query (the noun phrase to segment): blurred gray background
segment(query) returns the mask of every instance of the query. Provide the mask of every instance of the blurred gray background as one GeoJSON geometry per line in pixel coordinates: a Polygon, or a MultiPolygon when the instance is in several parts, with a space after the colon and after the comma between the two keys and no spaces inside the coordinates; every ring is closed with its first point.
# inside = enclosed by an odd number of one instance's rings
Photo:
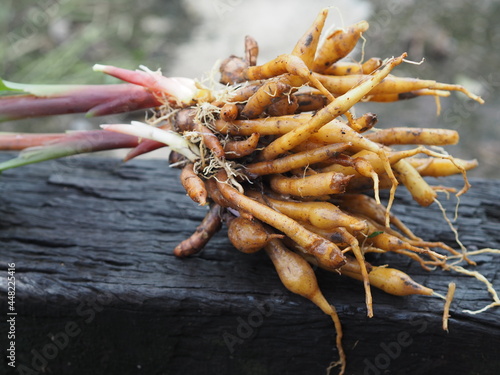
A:
{"type": "MultiPolygon", "coordinates": [[[[356,106],[357,114],[369,111],[379,114],[379,127],[402,126],[443,127],[458,130],[461,135],[460,145],[446,148],[455,156],[463,158],[477,158],[481,165],[469,175],[500,179],[496,158],[500,144],[500,128],[497,124],[500,112],[499,86],[500,38],[500,0],[443,0],[439,2],[428,0],[395,0],[315,1],[283,0],[268,2],[261,0],[143,0],[139,1],[121,0],[100,1],[66,0],[2,0],[0,11],[0,76],[8,80],[27,83],[115,83],[113,78],[91,71],[92,64],[99,63],[134,69],[143,64],[154,70],[161,68],[164,75],[200,78],[208,75],[217,61],[231,54],[241,55],[243,51],[243,37],[248,34],[256,38],[260,47],[259,62],[264,62],[292,49],[295,43],[323,7],[331,7],[326,28],[344,26],[366,18],[371,28],[366,32],[365,59],[374,56],[385,58],[407,51],[411,60],[418,61],[425,56],[425,62],[419,66],[407,64],[398,67],[394,75],[438,80],[442,82],[462,84],[487,100],[485,106],[472,103],[459,93],[443,98],[441,115],[437,116],[433,97],[422,97],[408,101],[388,104],[363,103],[356,106]]],[[[82,116],[62,116],[55,118],[0,123],[0,131],[60,132],[69,129],[91,129],[102,123],[124,120],[124,115],[87,120],[82,116]]],[[[351,56],[357,60],[361,56],[359,47],[351,56]]]]}

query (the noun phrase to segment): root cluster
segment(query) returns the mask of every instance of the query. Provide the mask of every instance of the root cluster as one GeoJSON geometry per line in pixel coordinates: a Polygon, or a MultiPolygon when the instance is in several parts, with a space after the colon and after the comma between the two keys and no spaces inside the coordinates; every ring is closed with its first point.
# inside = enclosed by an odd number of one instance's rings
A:
{"type": "Polygon", "coordinates": [[[363,282],[368,316],[373,316],[371,286],[399,296],[415,294],[446,298],[442,324],[445,330],[455,287],[452,283],[446,297],[414,281],[404,272],[385,265],[370,264],[365,258],[366,254],[391,252],[408,257],[429,271],[438,267],[472,276],[485,284],[494,301],[472,315],[500,305],[500,299],[490,282],[478,272],[465,268],[461,264],[474,264],[470,257],[486,252],[499,254],[500,250],[486,249],[470,252],[462,245],[449,219],[444,215],[461,249],[457,251],[446,244],[418,237],[390,212],[397,187],[403,185],[421,206],[440,205],[436,197],[439,191],[461,195],[470,188],[466,172],[477,165],[476,160],[460,160],[448,154],[442,147],[458,143],[459,137],[455,130],[380,126],[374,113],[354,113],[353,106],[360,102],[392,102],[433,95],[436,102],[456,91],[481,104],[483,100],[462,86],[393,75],[398,65],[411,62],[405,53],[386,59],[374,57],[358,62],[348,56],[369,26],[365,21],[321,35],[328,13],[324,8],[291,51],[259,65],[257,41],[246,36],[244,57],[230,56],[220,64],[220,83],[203,84],[188,78],[168,77],[143,67],[138,72],[98,63],[92,69],[121,79],[129,84],[76,86],[18,84],[4,80],[0,82],[12,94],[0,97],[0,120],[78,112],[93,116],[151,108],[153,113],[142,123],[100,125],[104,129],[63,134],[0,134],[0,149],[23,150],[18,157],[0,163],[0,171],[50,159],[83,153],[120,148],[131,148],[126,160],[162,147],[170,146],[169,165],[182,169],[180,180],[190,198],[198,204],[209,207],[208,213],[193,235],[174,248],[175,256],[186,257],[198,253],[223,224],[227,225],[229,239],[236,249],[245,253],[263,251],[269,256],[286,288],[312,301],[334,321],[339,359],[328,368],[339,365],[341,374],[345,373],[346,359],[342,345],[342,327],[335,308],[327,302],[320,290],[313,269],[313,265],[363,282]],[[465,183],[460,191],[442,186],[431,186],[424,177],[440,177],[460,173],[465,183]],[[382,204],[380,189],[388,189],[388,200],[382,204]]]}
{"type": "Polygon", "coordinates": [[[323,9],[292,51],[261,65],[257,65],[258,45],[250,36],[245,39],[245,57],[230,56],[220,66],[222,91],[202,89],[203,94],[190,105],[172,112],[160,108],[151,123],[184,136],[197,150],[198,159],[193,161],[173,151],[169,162],[182,169],[181,181],[189,196],[198,204],[211,206],[209,212],[194,234],[175,248],[175,255],[184,257],[198,253],[225,221],[229,238],[236,249],[249,254],[264,249],[273,262],[282,281],[289,290],[311,300],[333,319],[337,332],[340,372],[344,373],[346,362],[341,342],[341,325],[335,310],[321,294],[311,264],[364,282],[368,317],[373,315],[370,287],[374,286],[394,295],[434,295],[432,290],[415,282],[401,270],[368,264],[364,254],[392,252],[407,256],[426,269],[437,267],[448,269],[447,254],[470,262],[463,252],[458,252],[444,243],[427,241],[417,236],[390,212],[397,185],[404,185],[420,205],[427,206],[436,202],[437,191],[450,189],[430,186],[423,177],[463,174],[464,186],[456,195],[464,193],[469,187],[465,171],[476,166],[476,161],[460,160],[435,147],[458,143],[458,134],[454,130],[417,128],[377,128],[377,115],[370,113],[356,115],[352,109],[356,103],[364,101],[389,102],[430,95],[439,99],[457,90],[482,104],[482,99],[461,86],[411,78],[396,77],[391,74],[396,66],[406,61],[406,54],[384,60],[374,57],[360,63],[345,59],[369,26],[365,21],[331,32],[320,45],[320,36],[328,11],[323,9]],[[386,206],[381,205],[379,189],[389,189],[389,199],[386,206]],[[397,145],[414,145],[397,150],[397,145]]]}

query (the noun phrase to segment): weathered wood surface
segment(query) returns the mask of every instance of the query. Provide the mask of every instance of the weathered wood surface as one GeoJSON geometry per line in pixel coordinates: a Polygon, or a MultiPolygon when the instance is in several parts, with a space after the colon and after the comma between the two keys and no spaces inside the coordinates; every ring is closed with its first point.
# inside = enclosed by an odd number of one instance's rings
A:
{"type": "MultiPolygon", "coordinates": [[[[333,325],[330,319],[308,301],[285,291],[265,254],[244,255],[233,250],[222,230],[199,256],[180,260],[171,255],[175,245],[191,233],[204,215],[204,208],[196,207],[184,194],[177,178],[179,172],[168,168],[163,161],[134,161],[123,165],[117,160],[94,158],[70,158],[7,171],[0,178],[0,241],[1,313],[4,321],[7,308],[5,295],[7,263],[16,263],[16,373],[103,374],[323,374],[330,362],[337,359],[333,325]]],[[[466,314],[463,309],[479,309],[492,301],[483,284],[469,277],[440,271],[429,273],[402,257],[386,255],[373,263],[388,263],[409,273],[418,281],[445,295],[449,281],[456,280],[458,288],[452,307],[449,334],[441,330],[442,299],[421,296],[395,297],[374,290],[375,318],[367,319],[362,288],[359,282],[344,279],[334,274],[318,271],[318,279],[326,297],[336,306],[344,326],[344,345],[348,358],[347,374],[500,374],[500,308],[477,315],[466,314]]],[[[470,250],[487,247],[500,248],[500,181],[475,179],[470,192],[462,198],[457,225],[463,242],[470,250]]],[[[409,226],[426,239],[454,244],[454,237],[436,207],[419,208],[401,188],[393,210],[409,226]]],[[[478,268],[500,290],[499,255],[477,256],[478,268]]],[[[460,187],[460,178],[448,178],[445,183],[460,187]]],[[[451,216],[455,200],[443,201],[451,216]]],[[[6,326],[2,322],[1,342],[6,343],[6,326]]],[[[2,355],[3,368],[7,368],[6,356],[2,355]]],[[[0,154],[2,161],[11,156],[0,154]]]]}

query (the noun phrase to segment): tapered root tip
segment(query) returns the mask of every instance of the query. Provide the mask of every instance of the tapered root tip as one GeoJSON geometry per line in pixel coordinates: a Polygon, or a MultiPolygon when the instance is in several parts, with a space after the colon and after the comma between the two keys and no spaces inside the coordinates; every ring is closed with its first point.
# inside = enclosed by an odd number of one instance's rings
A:
{"type": "Polygon", "coordinates": [[[473,100],[474,100],[480,104],[484,104],[485,102],[481,97],[476,95],[469,92],[465,94],[467,95],[467,96],[473,100]]]}
{"type": "Polygon", "coordinates": [[[479,104],[483,104],[486,102],[479,96],[474,94],[461,85],[457,85],[456,87],[457,91],[459,91],[461,92],[471,99],[479,103],[479,104]]]}
{"type": "Polygon", "coordinates": [[[354,27],[355,27],[357,31],[362,33],[368,30],[369,28],[369,24],[367,21],[363,20],[355,24],[354,27]]]}
{"type": "Polygon", "coordinates": [[[402,53],[399,57],[395,58],[392,58],[399,63],[398,64],[402,62],[404,58],[405,59],[408,55],[407,52],[402,53]]]}

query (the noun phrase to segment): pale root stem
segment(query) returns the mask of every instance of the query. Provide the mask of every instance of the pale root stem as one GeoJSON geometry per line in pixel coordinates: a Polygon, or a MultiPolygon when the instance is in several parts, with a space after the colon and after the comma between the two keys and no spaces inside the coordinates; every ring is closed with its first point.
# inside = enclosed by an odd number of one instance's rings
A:
{"type": "Polygon", "coordinates": [[[449,252],[455,256],[461,255],[460,254],[460,253],[454,249],[447,245],[441,242],[431,242],[420,240],[407,240],[407,242],[411,244],[411,245],[425,247],[438,247],[449,252]]]}
{"type": "Polygon", "coordinates": [[[360,267],[365,293],[365,302],[367,309],[367,317],[373,317],[373,308],[372,297],[369,278],[368,273],[365,262],[364,256],[359,246],[358,240],[353,236],[346,230],[343,228],[343,233],[349,241],[350,246],[360,267]]]}
{"type": "MultiPolygon", "coordinates": [[[[441,104],[440,97],[437,95],[434,96],[436,107],[436,116],[439,116],[441,112],[441,104]]],[[[438,91],[437,89],[436,91],[438,91]]]]}
{"type": "Polygon", "coordinates": [[[448,332],[448,320],[450,316],[449,312],[452,300],[453,300],[454,295],[456,287],[456,285],[454,282],[450,282],[448,288],[448,292],[445,298],[445,302],[443,312],[443,321],[442,326],[444,331],[448,332]]]}
{"type": "MultiPolygon", "coordinates": [[[[407,250],[401,249],[399,250],[392,250],[391,252],[398,254],[404,255],[415,261],[419,263],[421,267],[427,271],[432,271],[435,267],[428,267],[427,264],[431,264],[436,267],[436,262],[434,261],[426,261],[417,254],[407,250]]],[[[366,253],[384,253],[389,252],[386,250],[371,246],[362,246],[363,252],[366,253]]]]}
{"type": "Polygon", "coordinates": [[[456,194],[457,202],[455,206],[454,216],[454,220],[455,222],[458,218],[458,211],[460,204],[460,197],[461,196],[457,195],[456,194]]]}
{"type": "Polygon", "coordinates": [[[488,292],[491,294],[494,302],[486,306],[481,309],[473,311],[469,310],[463,310],[463,312],[468,313],[473,315],[481,313],[491,308],[496,306],[500,306],[500,300],[496,291],[490,281],[487,280],[482,274],[477,271],[471,271],[457,265],[451,265],[448,267],[454,271],[467,275],[475,277],[478,280],[484,283],[487,287],[488,292]]]}
{"type": "Polygon", "coordinates": [[[472,315],[475,315],[486,311],[490,309],[491,308],[500,306],[500,302],[493,302],[483,308],[475,311],[467,310],[463,310],[463,312],[468,313],[472,315]]]}
{"type": "Polygon", "coordinates": [[[481,104],[484,104],[484,100],[480,97],[479,96],[474,94],[468,90],[464,87],[460,85],[449,84],[441,83],[436,82],[433,86],[428,88],[432,89],[443,90],[457,91],[461,92],[471,99],[481,104]]]}
{"type": "Polygon", "coordinates": [[[432,146],[442,152],[435,152],[428,149],[424,147],[422,148],[421,153],[434,157],[444,159],[450,160],[450,161],[461,173],[464,180],[464,187],[455,195],[458,197],[466,192],[471,186],[468,180],[466,170],[463,165],[452,156],[447,153],[440,147],[432,146]]]}
{"type": "Polygon", "coordinates": [[[420,65],[424,63],[425,62],[425,58],[422,58],[419,62],[407,59],[403,59],[403,62],[414,65],[420,65]]]}
{"type": "Polygon", "coordinates": [[[461,257],[460,259],[453,263],[452,262],[452,266],[459,263],[463,260],[472,265],[475,265],[475,262],[471,261],[468,257],[468,251],[467,249],[460,240],[458,232],[453,224],[447,216],[446,211],[442,205],[436,197],[435,201],[442,213],[445,221],[449,226],[451,230],[454,234],[455,236],[455,240],[459,246],[462,252],[461,257]]]}
{"type": "Polygon", "coordinates": [[[432,295],[444,300],[446,300],[446,296],[443,295],[437,292],[433,291],[432,295]]]}
{"type": "Polygon", "coordinates": [[[373,181],[374,197],[374,198],[377,204],[381,205],[379,189],[379,178],[377,173],[373,171],[372,170],[371,177],[373,181]]]}
{"type": "MultiPolygon", "coordinates": [[[[360,39],[362,39],[363,43],[362,41],[361,51],[361,55],[359,63],[362,64],[364,60],[365,56],[365,48],[367,41],[367,40],[361,33],[360,39]]],[[[403,60],[404,62],[404,59],[403,60]]]]}
{"type": "Polygon", "coordinates": [[[151,139],[163,143],[168,146],[173,150],[183,155],[191,161],[193,162],[199,159],[199,149],[193,144],[187,141],[184,137],[177,133],[172,131],[167,131],[136,121],[132,121],[131,124],[100,125],[102,129],[115,132],[132,135],[142,138],[151,139]]]}
{"type": "MultiPolygon", "coordinates": [[[[395,184],[393,180],[390,190],[389,197],[389,198],[386,209],[385,221],[385,225],[386,227],[390,227],[390,211],[392,207],[395,198],[395,194],[397,186],[397,179],[395,184]]],[[[395,178],[391,168],[391,173],[394,178],[395,180],[395,178]]],[[[390,164],[389,167],[390,169],[390,164]]]]}
{"type": "MultiPolygon", "coordinates": [[[[500,251],[499,249],[483,248],[485,249],[481,249],[473,251],[468,251],[467,254],[469,256],[473,256],[488,253],[495,254],[499,254],[500,256],[500,251]]],[[[459,255],[451,256],[450,255],[449,259],[456,258],[461,258],[462,256],[460,253],[459,255]]]]}
{"type": "Polygon", "coordinates": [[[339,317],[334,306],[331,306],[332,312],[330,315],[333,321],[335,327],[336,333],[336,343],[337,349],[339,353],[339,360],[331,363],[327,369],[328,375],[333,367],[341,366],[340,367],[339,375],[343,375],[345,372],[347,362],[345,353],[343,349],[342,342],[343,333],[342,328],[341,322],[339,317]]]}
{"type": "MultiPolygon", "coordinates": [[[[443,214],[444,219],[448,224],[450,228],[455,235],[455,239],[462,251],[462,254],[453,256],[458,260],[450,264],[443,264],[441,267],[446,270],[450,269],[459,273],[474,277],[485,284],[489,292],[492,296],[493,302],[481,309],[473,311],[469,310],[464,310],[462,311],[471,314],[478,314],[496,306],[500,306],[500,300],[496,291],[490,281],[487,280],[480,272],[468,270],[457,264],[463,261],[467,262],[470,264],[475,265],[476,263],[469,259],[470,254],[467,249],[459,239],[458,232],[449,219],[446,214],[446,211],[440,202],[436,198],[436,202],[443,214]]],[[[487,249],[477,250],[474,254],[491,253],[500,253],[500,250],[492,249],[487,249]]]]}

